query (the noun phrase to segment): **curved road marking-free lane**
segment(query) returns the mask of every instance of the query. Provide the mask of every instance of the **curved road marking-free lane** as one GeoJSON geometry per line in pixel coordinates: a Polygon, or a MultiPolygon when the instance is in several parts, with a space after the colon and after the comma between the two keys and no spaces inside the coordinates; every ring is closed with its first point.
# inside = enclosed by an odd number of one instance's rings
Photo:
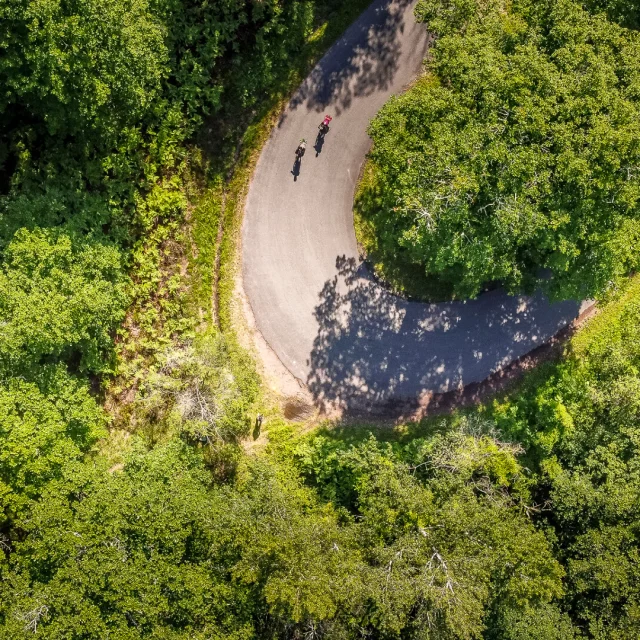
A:
{"type": "Polygon", "coordinates": [[[243,284],[261,334],[290,372],[307,385],[317,402],[345,408],[417,398],[428,392],[445,392],[486,378],[492,373],[545,342],[578,315],[579,305],[572,301],[551,305],[541,296],[512,298],[497,290],[471,301],[434,304],[410,302],[388,294],[372,279],[359,258],[353,224],[352,208],[355,186],[370,143],[367,125],[391,95],[399,93],[419,74],[428,45],[426,27],[414,21],[412,0],[376,0],[321,60],[292,99],[263,150],[248,194],[243,227],[243,284]],[[313,145],[324,112],[334,117],[323,144],[313,145]],[[307,151],[299,166],[294,166],[294,152],[301,137],[308,139],[307,151]]]}

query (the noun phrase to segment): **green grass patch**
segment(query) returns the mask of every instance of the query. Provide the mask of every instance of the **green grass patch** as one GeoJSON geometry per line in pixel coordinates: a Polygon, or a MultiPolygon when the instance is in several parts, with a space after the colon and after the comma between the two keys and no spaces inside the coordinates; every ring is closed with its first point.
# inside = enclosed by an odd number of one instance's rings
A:
{"type": "Polygon", "coordinates": [[[222,205],[218,188],[212,187],[205,190],[200,196],[193,210],[191,223],[193,244],[190,254],[191,293],[194,310],[202,323],[213,324],[215,320],[215,268],[219,242],[218,233],[222,213],[222,205]]]}

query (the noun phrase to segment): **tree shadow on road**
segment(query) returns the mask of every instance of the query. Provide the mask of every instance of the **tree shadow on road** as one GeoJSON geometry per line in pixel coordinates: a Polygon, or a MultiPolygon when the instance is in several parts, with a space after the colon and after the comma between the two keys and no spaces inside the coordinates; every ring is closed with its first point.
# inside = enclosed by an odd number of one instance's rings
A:
{"type": "MultiPolygon", "coordinates": [[[[320,112],[330,105],[337,115],[350,107],[354,97],[364,96],[389,88],[397,71],[401,48],[399,37],[405,28],[404,20],[405,10],[412,0],[376,0],[347,31],[312,71],[290,102],[290,110],[305,105],[308,109],[320,112]]],[[[286,117],[286,112],[281,118],[280,125],[286,117]]],[[[425,44],[424,56],[429,45],[425,44]]],[[[417,27],[427,29],[423,24],[417,27]]]]}
{"type": "Polygon", "coordinates": [[[337,257],[337,275],[325,283],[315,313],[319,328],[308,364],[310,372],[307,383],[319,407],[362,410],[374,406],[392,405],[400,401],[415,399],[428,392],[440,393],[461,388],[463,384],[484,380],[489,374],[539,346],[574,319],[578,313],[578,305],[573,300],[550,305],[542,295],[509,297],[503,291],[491,291],[474,300],[430,305],[406,301],[386,292],[378,285],[364,266],[352,258],[337,257]]]}

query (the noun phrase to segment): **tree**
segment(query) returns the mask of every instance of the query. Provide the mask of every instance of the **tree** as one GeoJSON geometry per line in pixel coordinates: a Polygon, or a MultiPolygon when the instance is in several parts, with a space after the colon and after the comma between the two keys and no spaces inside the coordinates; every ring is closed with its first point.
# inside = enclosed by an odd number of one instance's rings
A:
{"type": "Polygon", "coordinates": [[[67,362],[83,372],[99,372],[108,370],[108,358],[112,343],[111,333],[123,318],[127,297],[121,256],[115,247],[72,237],[62,231],[49,231],[37,229],[31,232],[25,229],[18,232],[5,251],[5,264],[0,276],[0,370],[14,375],[23,374],[46,362],[67,362]]]}
{"type": "Polygon", "coordinates": [[[422,2],[418,13],[441,32],[426,76],[401,97],[391,99],[370,126],[374,144],[371,156],[376,178],[372,189],[380,194],[368,214],[387,254],[409,263],[421,265],[426,274],[450,283],[457,297],[476,296],[488,282],[502,281],[509,291],[529,291],[539,285],[558,298],[583,298],[603,293],[636,266],[640,222],[637,209],[640,196],[640,136],[638,92],[640,36],[591,14],[571,0],[521,1],[505,6],[500,2],[458,2],[422,2]]]}
{"type": "MultiPolygon", "coordinates": [[[[613,303],[573,340],[565,360],[546,367],[507,401],[495,401],[490,414],[504,432],[524,443],[528,450],[528,463],[538,476],[535,491],[538,500],[548,508],[538,516],[558,548],[558,556],[566,570],[566,595],[561,605],[587,637],[629,639],[637,635],[640,606],[640,577],[637,570],[640,553],[640,520],[637,513],[640,499],[640,306],[636,280],[621,298],[613,303]]],[[[509,627],[520,628],[522,623],[504,619],[509,627]]]]}
{"type": "Polygon", "coordinates": [[[82,460],[84,455],[99,438],[105,434],[105,415],[88,393],[86,387],[67,375],[62,368],[47,368],[40,371],[40,383],[45,393],[34,383],[14,378],[0,386],[0,502],[3,510],[0,522],[14,520],[27,512],[31,502],[38,499],[42,490],[53,479],[61,476],[65,467],[82,460]]]}
{"type": "Polygon", "coordinates": [[[219,638],[245,640],[262,633],[266,637],[292,637],[291,630],[335,616],[338,598],[358,581],[357,556],[351,557],[349,540],[338,528],[332,509],[317,507],[311,494],[290,477],[280,477],[264,463],[254,465],[240,487],[213,487],[198,452],[175,440],[148,453],[140,448],[131,453],[122,471],[110,473],[101,465],[68,466],[61,478],[50,483],[41,500],[19,524],[26,536],[16,544],[4,583],[9,586],[0,606],[0,629],[13,638],[32,637],[36,620],[39,634],[53,640],[60,638],[219,638]]]}
{"type": "Polygon", "coordinates": [[[319,436],[297,448],[302,470],[326,498],[330,497],[354,513],[361,552],[368,566],[367,597],[373,609],[358,624],[381,637],[427,637],[480,638],[491,611],[505,611],[516,617],[528,608],[545,605],[560,596],[563,571],[551,555],[546,539],[519,512],[517,506],[528,492],[521,478],[523,471],[515,459],[520,449],[494,439],[496,434],[486,422],[469,420],[448,434],[414,441],[403,450],[379,443],[373,438],[352,447],[319,436]]]}
{"type": "Polygon", "coordinates": [[[0,113],[4,113],[13,105],[28,105],[29,115],[45,125],[50,135],[72,135],[87,136],[92,129],[94,134],[114,140],[119,128],[138,125],[159,97],[162,82],[168,71],[168,55],[164,40],[164,27],[154,18],[147,0],[134,0],[126,4],[116,0],[73,0],[67,3],[56,0],[10,0],[3,4],[0,37],[4,51],[0,64],[0,85],[3,89],[0,105],[0,113]]]}

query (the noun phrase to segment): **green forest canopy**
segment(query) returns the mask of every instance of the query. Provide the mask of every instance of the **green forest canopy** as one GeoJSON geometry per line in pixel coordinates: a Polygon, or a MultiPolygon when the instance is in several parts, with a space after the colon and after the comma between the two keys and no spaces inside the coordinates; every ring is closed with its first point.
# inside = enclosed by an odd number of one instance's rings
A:
{"type": "Polygon", "coordinates": [[[640,283],[636,280],[625,296],[605,309],[573,342],[566,362],[548,365],[528,378],[519,389],[475,412],[376,437],[354,426],[294,438],[290,427],[274,428],[267,455],[240,458],[223,480],[194,446],[174,438],[149,450],[142,440],[130,449],[122,469],[109,469],[105,458],[82,459],[80,453],[100,436],[99,418],[83,411],[84,423],[68,407],[86,402],[80,392],[59,393],[54,374],[48,384],[60,398],[57,408],[28,387],[9,389],[0,396],[2,449],[32,468],[2,465],[1,488],[12,522],[4,529],[0,629],[9,638],[287,638],[419,638],[567,640],[572,638],[635,639],[640,621],[640,583],[638,579],[640,476],[640,283]]]}
{"type": "MultiPolygon", "coordinates": [[[[100,404],[100,387],[117,366],[114,339],[131,303],[162,285],[157,274],[163,251],[141,241],[147,237],[168,237],[183,221],[188,199],[184,173],[192,157],[189,141],[207,115],[224,122],[225,109],[253,108],[304,44],[319,14],[331,16],[338,4],[287,0],[251,2],[9,0],[0,5],[0,503],[0,638],[59,640],[225,639],[429,639],[566,640],[579,637],[636,640],[640,623],[640,455],[640,285],[636,282],[574,341],[567,361],[535,372],[519,390],[478,411],[375,437],[356,427],[295,438],[290,426],[271,424],[271,442],[265,455],[247,457],[237,443],[247,433],[257,380],[236,347],[216,332],[192,339],[186,330],[159,354],[156,369],[140,382],[123,457],[112,452],[118,441],[105,440],[111,418],[100,404]]],[[[625,2],[590,7],[630,27],[638,17],[625,2]]],[[[477,5],[453,2],[455,20],[473,21],[477,5]]],[[[633,37],[609,26],[620,45],[619,57],[633,37]]],[[[529,32],[516,20],[515,39],[529,32]]]]}
{"type": "Polygon", "coordinates": [[[608,8],[610,17],[635,27],[637,16],[633,3],[594,4],[589,11],[577,0],[452,0],[421,0],[416,13],[438,37],[424,77],[406,93],[390,101],[370,126],[374,143],[371,159],[376,179],[359,197],[386,259],[420,266],[427,276],[449,283],[456,297],[476,296],[488,282],[503,282],[510,291],[530,291],[541,282],[554,297],[579,299],[601,295],[637,267],[640,226],[640,33],[618,25],[599,10],[608,8]]]}

